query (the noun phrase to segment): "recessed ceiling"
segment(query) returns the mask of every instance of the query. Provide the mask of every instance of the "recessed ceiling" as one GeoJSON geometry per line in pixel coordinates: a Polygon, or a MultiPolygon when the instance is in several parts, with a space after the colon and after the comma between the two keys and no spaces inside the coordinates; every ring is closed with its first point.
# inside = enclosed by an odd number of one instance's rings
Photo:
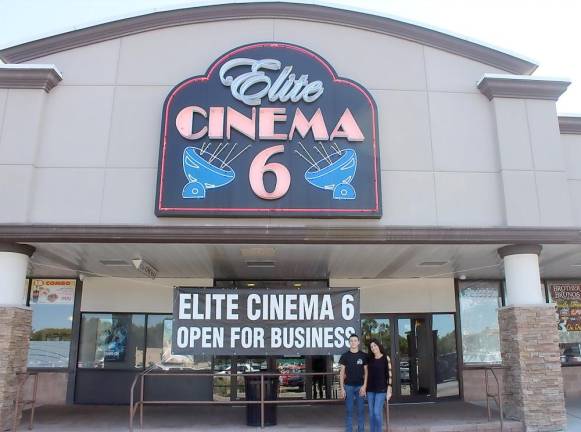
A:
{"type": "MultiPolygon", "coordinates": [[[[106,265],[102,262],[129,262],[136,257],[142,258],[159,270],[158,278],[169,277],[199,277],[221,279],[286,279],[290,280],[340,278],[450,278],[464,274],[469,278],[503,278],[503,265],[496,252],[501,245],[285,245],[227,245],[181,244],[84,244],[36,243],[37,252],[32,257],[31,276],[43,276],[74,277],[80,272],[90,275],[139,278],[143,276],[132,266],[106,265]],[[436,261],[438,265],[419,265],[436,261]]],[[[549,245],[544,247],[541,256],[541,275],[546,278],[581,278],[581,268],[575,265],[581,263],[581,245],[549,245]]]]}

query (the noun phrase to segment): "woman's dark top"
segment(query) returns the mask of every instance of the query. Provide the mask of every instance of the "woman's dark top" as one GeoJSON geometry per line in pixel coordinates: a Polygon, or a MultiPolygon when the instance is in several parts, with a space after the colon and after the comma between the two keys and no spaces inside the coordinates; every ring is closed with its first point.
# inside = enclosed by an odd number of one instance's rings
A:
{"type": "Polygon", "coordinates": [[[388,378],[391,385],[391,376],[390,365],[388,364],[387,357],[384,355],[378,359],[371,355],[368,361],[368,376],[367,391],[376,393],[385,392],[387,391],[388,383],[388,378]]]}

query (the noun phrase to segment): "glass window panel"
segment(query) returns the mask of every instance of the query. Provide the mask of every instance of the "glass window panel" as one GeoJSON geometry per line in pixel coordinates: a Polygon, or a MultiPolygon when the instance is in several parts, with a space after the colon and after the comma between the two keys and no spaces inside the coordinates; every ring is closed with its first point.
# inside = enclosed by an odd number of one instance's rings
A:
{"type": "Polygon", "coordinates": [[[434,314],[432,321],[432,329],[436,345],[435,349],[436,359],[436,377],[437,397],[459,396],[458,367],[458,362],[454,314],[434,314]]]}
{"type": "Polygon", "coordinates": [[[398,319],[397,326],[398,324],[398,347],[399,369],[400,391],[401,396],[411,396],[410,363],[410,343],[412,335],[411,323],[411,319],[406,318],[404,319],[398,319]]]}
{"type": "Polygon", "coordinates": [[[300,357],[296,358],[282,358],[276,359],[276,371],[282,375],[279,378],[279,398],[306,398],[305,388],[305,378],[304,374],[306,370],[306,362],[304,357],[300,357]]]}
{"type": "Polygon", "coordinates": [[[32,329],[28,357],[28,368],[67,368],[69,363],[69,357],[74,305],[75,280],[33,279],[31,283],[30,304],[32,311],[32,329]]]}
{"type": "Polygon", "coordinates": [[[463,359],[465,364],[476,363],[501,363],[498,317],[498,308],[501,303],[500,294],[500,282],[494,281],[467,281],[459,283],[459,296],[463,352],[463,359]]]}
{"type": "Polygon", "coordinates": [[[213,380],[213,394],[214,400],[230,400],[231,395],[232,381],[235,377],[230,376],[232,361],[232,357],[228,357],[216,356],[213,364],[214,372],[218,374],[213,380]]]}
{"type": "Polygon", "coordinates": [[[552,281],[547,284],[549,297],[550,302],[556,303],[558,315],[558,323],[561,357],[561,363],[565,365],[572,365],[581,364],[581,281],[552,281]]]}
{"type": "Polygon", "coordinates": [[[261,372],[260,371],[266,372],[268,368],[268,362],[266,357],[262,356],[260,357],[238,357],[236,360],[237,370],[232,372],[232,374],[238,373],[235,378],[237,385],[237,399],[245,399],[245,383],[243,375],[245,373],[261,372]]]}
{"type": "Polygon", "coordinates": [[[363,351],[368,352],[368,347],[371,340],[376,338],[382,344],[387,355],[391,355],[391,343],[390,320],[386,318],[363,317],[361,321],[362,342],[360,348],[363,351]]]}
{"type": "Polygon", "coordinates": [[[200,370],[211,370],[211,364],[212,356],[208,355],[200,355],[196,356],[188,355],[180,355],[172,354],[172,315],[157,315],[149,314],[148,319],[146,361],[147,366],[157,365],[162,368],[176,368],[200,370]]]}
{"type": "Polygon", "coordinates": [[[116,369],[138,369],[143,368],[145,340],[145,314],[130,314],[116,313],[102,314],[86,313],[82,315],[78,367],[83,368],[116,369]]]}

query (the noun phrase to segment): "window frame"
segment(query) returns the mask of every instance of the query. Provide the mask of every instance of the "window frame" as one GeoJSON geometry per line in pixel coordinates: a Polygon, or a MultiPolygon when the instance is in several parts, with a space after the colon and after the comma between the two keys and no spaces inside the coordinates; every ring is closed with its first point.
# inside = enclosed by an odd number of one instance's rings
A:
{"type": "MultiPolygon", "coordinates": [[[[489,282],[499,284],[498,293],[498,297],[501,301],[501,305],[497,308],[497,318],[498,320],[498,308],[503,307],[506,305],[506,296],[505,283],[504,279],[469,279],[461,280],[456,278],[455,281],[456,312],[457,318],[456,326],[458,334],[457,335],[457,339],[459,358],[459,369],[463,370],[476,369],[480,369],[484,366],[489,367],[496,367],[502,365],[502,359],[498,362],[464,362],[464,340],[462,332],[463,324],[462,325],[461,302],[461,283],[478,282],[489,282]]],[[[499,337],[499,352],[502,352],[500,344],[500,334],[499,337]]]]}
{"type": "MultiPolygon", "coordinates": [[[[546,304],[555,304],[555,308],[557,304],[553,302],[550,296],[549,283],[556,283],[560,282],[565,283],[574,283],[581,284],[581,278],[575,279],[577,278],[549,278],[547,279],[541,279],[541,283],[544,287],[545,299],[546,304]]],[[[560,362],[561,366],[566,368],[573,367],[581,367],[581,362],[576,363],[572,364],[565,364],[560,362]]],[[[559,351],[561,348],[561,343],[559,340],[559,351]]]]}
{"type": "Polygon", "coordinates": [[[27,362],[27,370],[31,372],[53,372],[57,373],[68,372],[69,374],[74,374],[76,369],[76,358],[78,346],[77,347],[79,336],[79,328],[80,324],[78,315],[80,311],[82,292],[82,282],[79,278],[71,277],[56,277],[52,276],[48,277],[37,276],[33,277],[27,277],[28,282],[27,287],[26,306],[30,308],[33,315],[31,303],[30,305],[31,295],[32,281],[37,279],[46,280],[75,280],[75,288],[72,315],[73,318],[71,322],[71,334],[68,357],[68,365],[65,367],[29,367],[27,362]]]}

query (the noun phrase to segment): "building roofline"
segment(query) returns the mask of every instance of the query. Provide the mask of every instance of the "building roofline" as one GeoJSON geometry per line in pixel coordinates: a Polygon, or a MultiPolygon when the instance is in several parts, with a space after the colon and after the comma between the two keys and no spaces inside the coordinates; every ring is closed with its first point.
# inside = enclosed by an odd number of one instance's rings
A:
{"type": "Polygon", "coordinates": [[[407,21],[361,11],[321,5],[286,2],[255,2],[251,3],[215,4],[157,12],[112,21],[0,49],[0,59],[7,63],[19,63],[36,59],[51,54],[96,43],[153,30],[189,24],[241,19],[266,19],[271,18],[304,20],[351,27],[396,37],[436,48],[474,60],[514,74],[529,75],[538,67],[534,62],[471,40],[407,21]]]}
{"type": "Polygon", "coordinates": [[[41,89],[48,93],[62,80],[62,74],[54,65],[46,64],[7,64],[9,65],[0,64],[0,88],[17,89],[41,89]]]}
{"type": "Polygon", "coordinates": [[[562,134],[576,134],[581,135],[581,114],[576,115],[559,115],[558,117],[560,132],[562,134]]]}
{"type": "Polygon", "coordinates": [[[516,75],[484,74],[477,84],[478,89],[490,100],[496,97],[505,98],[534,99],[552,100],[557,101],[566,90],[571,83],[569,79],[557,78],[533,77],[528,76],[516,75]]]}
{"type": "Polygon", "coordinates": [[[227,226],[223,225],[183,226],[94,225],[0,224],[0,238],[7,242],[46,243],[169,243],[174,244],[195,243],[218,244],[372,244],[566,244],[581,244],[581,232],[578,227],[554,228],[514,227],[466,228],[438,227],[332,226],[227,226]]]}

